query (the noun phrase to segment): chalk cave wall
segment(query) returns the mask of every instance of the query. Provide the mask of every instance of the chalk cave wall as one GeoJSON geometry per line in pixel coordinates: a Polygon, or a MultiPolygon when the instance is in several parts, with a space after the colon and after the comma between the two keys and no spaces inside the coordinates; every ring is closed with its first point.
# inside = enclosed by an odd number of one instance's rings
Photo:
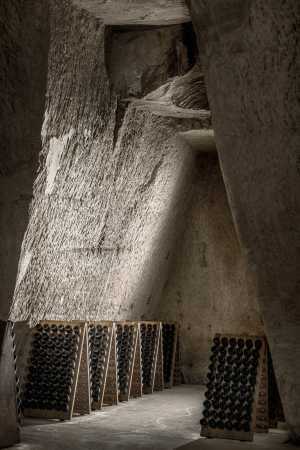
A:
{"type": "Polygon", "coordinates": [[[46,1],[27,1],[12,0],[0,2],[0,123],[0,319],[1,323],[0,348],[0,446],[6,448],[19,441],[19,432],[17,417],[14,378],[13,346],[9,329],[4,330],[4,323],[8,319],[14,288],[23,236],[29,220],[28,208],[32,198],[32,189],[41,145],[40,132],[43,118],[46,86],[48,40],[48,11],[46,1]]]}
{"type": "Polygon", "coordinates": [[[287,423],[292,431],[293,441],[300,443],[300,346],[300,296],[299,291],[300,237],[299,227],[300,215],[299,126],[300,109],[299,96],[299,71],[300,3],[293,0],[282,2],[255,0],[244,1],[200,0],[190,0],[191,14],[198,37],[220,159],[232,212],[249,265],[258,287],[258,301],[265,325],[287,423]],[[235,95],[227,94],[235,91],[235,95]]]}
{"type": "Polygon", "coordinates": [[[257,303],[255,285],[248,271],[248,267],[235,231],[217,155],[212,153],[198,153],[196,157],[196,175],[193,182],[191,205],[188,214],[183,238],[178,242],[177,249],[169,275],[163,291],[158,314],[161,318],[176,320],[180,325],[182,369],[186,383],[204,383],[206,376],[212,339],[216,333],[264,335],[264,329],[257,303]]]}
{"type": "Polygon", "coordinates": [[[47,69],[47,59],[49,35],[48,9],[46,0],[41,2],[12,0],[0,3],[1,29],[0,51],[1,55],[0,74],[0,266],[0,319],[7,320],[13,296],[22,242],[29,218],[28,208],[32,198],[32,188],[37,168],[39,154],[41,150],[41,141],[40,134],[44,111],[47,69]]]}
{"type": "MultiPolygon", "coordinates": [[[[15,320],[29,320],[32,325],[41,319],[158,319],[177,320],[181,326],[183,366],[186,382],[202,382],[206,369],[210,339],[215,332],[259,332],[262,328],[255,301],[254,287],[251,288],[232,223],[221,175],[216,157],[197,157],[187,143],[177,137],[179,132],[212,127],[207,114],[205,120],[194,108],[201,108],[194,92],[201,84],[194,72],[180,81],[169,86],[180,108],[165,103],[169,84],[155,90],[172,77],[185,74],[195,61],[190,60],[182,25],[140,29],[107,27],[84,11],[72,7],[69,1],[60,2],[53,0],[50,4],[50,41],[46,111],[42,131],[42,148],[28,227],[23,243],[11,317],[15,320]]],[[[207,104],[202,93],[200,103],[207,104]]]]}
{"type": "Polygon", "coordinates": [[[127,30],[131,38],[125,33],[110,34],[113,30],[83,11],[72,7],[69,1],[51,1],[50,6],[50,45],[48,67],[47,101],[42,134],[43,143],[38,174],[35,181],[30,220],[23,244],[11,318],[15,320],[30,320],[31,325],[42,319],[125,319],[152,318],[173,248],[173,243],[184,219],[193,165],[189,147],[176,139],[176,132],[201,127],[201,121],[161,117],[134,103],[125,108],[126,96],[142,96],[181,71],[189,68],[183,42],[181,25],[143,31],[145,47],[150,49],[148,62],[151,67],[151,77],[144,57],[130,73],[130,62],[136,46],[142,46],[143,38],[134,31],[127,30]],[[120,77],[115,67],[114,53],[120,60],[120,68],[129,67],[126,78],[120,77]],[[123,49],[118,44],[118,34],[121,41],[131,43],[123,49]],[[107,41],[113,43],[109,52],[104,48],[107,41]]]}

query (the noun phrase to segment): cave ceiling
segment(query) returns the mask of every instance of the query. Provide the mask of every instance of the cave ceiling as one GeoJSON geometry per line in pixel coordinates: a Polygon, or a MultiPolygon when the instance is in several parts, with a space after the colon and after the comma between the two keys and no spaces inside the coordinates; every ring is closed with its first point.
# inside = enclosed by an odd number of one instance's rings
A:
{"type": "Polygon", "coordinates": [[[85,9],[98,18],[103,20],[107,25],[168,25],[189,22],[190,20],[189,12],[184,0],[72,0],[75,5],[85,9]]]}

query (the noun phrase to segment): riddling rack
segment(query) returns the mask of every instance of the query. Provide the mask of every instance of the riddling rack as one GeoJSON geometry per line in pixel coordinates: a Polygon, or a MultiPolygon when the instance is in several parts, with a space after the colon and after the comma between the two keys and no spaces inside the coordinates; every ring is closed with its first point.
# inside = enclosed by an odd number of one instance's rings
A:
{"type": "MultiPolygon", "coordinates": [[[[164,384],[165,387],[172,387],[174,382],[175,368],[175,363],[179,363],[179,346],[177,346],[178,334],[178,327],[176,323],[162,323],[163,347],[163,362],[164,384]]],[[[178,372],[179,370],[177,365],[176,370],[176,377],[179,377],[178,372]]]]}
{"type": "Polygon", "coordinates": [[[161,339],[162,339],[161,332],[161,322],[154,322],[146,321],[140,323],[141,337],[142,366],[143,393],[146,394],[153,393],[154,389],[159,390],[163,389],[163,382],[162,375],[163,361],[161,339]]]}
{"type": "Polygon", "coordinates": [[[91,398],[92,400],[92,409],[95,410],[101,409],[104,403],[110,405],[118,403],[117,380],[116,346],[115,333],[115,327],[113,322],[103,321],[99,322],[89,322],[88,326],[90,365],[91,398]]]}
{"type": "MultiPolygon", "coordinates": [[[[33,329],[27,328],[29,338],[26,342],[27,362],[22,380],[21,399],[24,416],[66,420],[70,420],[74,414],[87,414],[94,410],[99,410],[105,405],[116,405],[119,401],[127,401],[131,398],[141,397],[143,393],[151,393],[164,388],[164,355],[163,330],[161,322],[150,322],[124,321],[120,322],[104,321],[70,321],[43,321],[33,329]]],[[[169,376],[173,376],[176,345],[172,344],[172,367],[169,376]]],[[[177,327],[172,322],[170,329],[175,327],[174,342],[177,338],[177,327]]],[[[170,347],[166,356],[170,359],[170,347]]],[[[23,356],[22,363],[26,361],[23,356]]]]}
{"type": "Polygon", "coordinates": [[[120,401],[128,401],[132,397],[140,397],[142,394],[141,360],[140,351],[140,330],[139,323],[125,321],[127,322],[116,322],[117,355],[118,379],[118,391],[120,401]]]}
{"type": "Polygon", "coordinates": [[[74,413],[82,414],[91,412],[89,379],[88,346],[86,332],[86,326],[83,322],[73,323],[49,321],[40,323],[32,332],[30,358],[28,362],[28,369],[23,394],[23,400],[24,416],[63,419],[71,419],[74,413]]]}
{"type": "Polygon", "coordinates": [[[260,417],[259,413],[267,409],[266,386],[266,370],[265,366],[266,358],[266,346],[265,339],[261,337],[222,335],[215,335],[211,352],[209,371],[207,376],[208,380],[204,404],[203,417],[200,422],[202,426],[201,435],[207,437],[234,439],[244,441],[252,441],[254,431],[260,426],[265,416],[260,417]]]}
{"type": "Polygon", "coordinates": [[[112,405],[118,405],[118,385],[117,362],[116,336],[115,324],[113,322],[112,326],[111,337],[110,351],[108,361],[107,373],[103,401],[103,405],[107,406],[112,405]]]}

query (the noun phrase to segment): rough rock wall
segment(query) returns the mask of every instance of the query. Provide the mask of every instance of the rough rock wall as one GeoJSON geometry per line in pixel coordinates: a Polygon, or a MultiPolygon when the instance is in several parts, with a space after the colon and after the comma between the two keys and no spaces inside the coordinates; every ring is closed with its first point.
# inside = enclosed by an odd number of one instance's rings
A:
{"type": "Polygon", "coordinates": [[[78,6],[84,8],[96,17],[101,18],[106,24],[121,25],[167,25],[191,21],[186,4],[184,0],[109,0],[71,0],[78,6]]]}
{"type": "Polygon", "coordinates": [[[6,323],[13,296],[22,241],[29,217],[28,210],[32,195],[32,189],[41,143],[40,134],[43,117],[46,87],[48,39],[48,15],[46,1],[12,0],[0,2],[0,447],[5,448],[19,441],[19,433],[16,414],[15,388],[13,383],[14,369],[11,335],[6,323]]]}
{"type": "Polygon", "coordinates": [[[187,383],[201,383],[205,382],[212,339],[215,333],[228,333],[260,335],[264,332],[257,305],[255,288],[248,276],[246,260],[241,251],[233,224],[224,184],[216,154],[199,153],[195,158],[197,159],[197,169],[193,184],[193,190],[190,208],[187,215],[186,226],[182,240],[178,241],[177,250],[161,299],[158,310],[158,317],[178,321],[180,328],[183,375],[187,383]]]}
{"type": "MultiPolygon", "coordinates": [[[[64,319],[89,318],[108,319],[149,317],[158,297],[165,267],[174,237],[169,228],[178,229],[185,197],[189,189],[189,174],[192,169],[188,147],[177,143],[176,132],[203,126],[201,118],[190,119],[161,118],[146,108],[133,104],[122,119],[123,107],[116,94],[123,95],[129,92],[131,82],[125,80],[121,90],[113,91],[106,70],[119,52],[113,48],[109,56],[105,51],[105,41],[109,38],[103,24],[83,11],[71,7],[70,2],[51,2],[51,43],[50,47],[47,104],[43,129],[43,146],[40,169],[35,184],[30,223],[24,241],[11,317],[16,320],[30,319],[32,323],[43,318],[64,319]]],[[[149,61],[152,71],[151,80],[137,89],[139,94],[145,88],[154,87],[176,69],[179,59],[185,64],[185,57],[181,58],[176,51],[180,38],[180,27],[175,26],[145,34],[147,45],[157,43],[157,36],[171,47],[160,53],[159,46],[149,61]],[[175,64],[162,64],[166,53],[173,55],[175,64]]],[[[148,72],[143,59],[136,67],[136,80],[148,72]]],[[[114,75],[112,79],[115,89],[118,84],[114,75]]],[[[209,121],[204,119],[204,126],[208,127],[209,121]]]]}
{"type": "MultiPolygon", "coordinates": [[[[189,192],[189,181],[193,168],[190,148],[174,136],[174,130],[183,131],[190,127],[192,122],[170,118],[162,118],[140,107],[132,105],[126,114],[115,155],[111,159],[107,171],[110,175],[110,182],[100,188],[107,203],[103,204],[88,202],[92,217],[83,215],[68,223],[67,228],[63,223],[55,224],[57,228],[52,232],[64,236],[59,245],[52,239],[47,245],[46,257],[41,265],[39,249],[37,249],[38,266],[31,266],[16,291],[17,299],[15,310],[19,320],[25,306],[31,308],[29,317],[33,320],[44,317],[55,318],[72,318],[127,319],[143,317],[148,318],[152,315],[159,295],[166,263],[173,246],[173,240],[180,228],[184,208],[189,192]],[[96,239],[80,250],[76,242],[70,238],[70,231],[81,239],[96,239]],[[44,290],[36,296],[36,304],[32,302],[36,282],[44,290]],[[63,241],[70,246],[69,259],[64,256],[68,253],[60,247],[63,241]],[[173,228],[174,234],[169,232],[173,228]]],[[[200,127],[202,122],[194,120],[194,127],[200,127]]],[[[98,186],[98,176],[93,182],[98,186]]],[[[66,221],[66,215],[61,220],[66,221]]]]}
{"type": "Polygon", "coordinates": [[[105,50],[106,67],[112,87],[115,93],[122,98],[140,98],[164,84],[169,78],[186,72],[189,68],[188,55],[188,50],[183,41],[183,34],[186,28],[182,24],[177,26],[161,27],[107,27],[105,50]]]}
{"type": "Polygon", "coordinates": [[[84,301],[84,294],[77,300],[78,290],[74,287],[83,279],[76,276],[82,271],[88,272],[88,263],[101,239],[101,219],[98,223],[98,213],[107,200],[107,186],[110,182],[106,171],[113,148],[116,103],[116,99],[111,97],[108,78],[104,69],[104,27],[96,20],[71,7],[69,2],[52,1],[50,12],[50,41],[47,98],[45,117],[42,131],[43,147],[39,172],[34,187],[34,198],[31,208],[30,223],[25,236],[16,287],[16,299],[15,308],[19,309],[18,314],[25,318],[32,314],[38,317],[53,304],[57,308],[56,302],[57,298],[63,308],[65,304],[64,294],[70,289],[68,294],[80,310],[84,301]],[[56,285],[61,292],[56,296],[56,285]]]}
{"type": "Polygon", "coordinates": [[[205,125],[200,119],[179,119],[171,117],[163,117],[137,102],[128,111],[122,129],[119,145],[119,160],[118,177],[115,188],[115,202],[111,204],[107,227],[106,241],[113,248],[116,242],[122,243],[118,261],[114,263],[110,284],[107,287],[106,299],[103,299],[103,311],[107,308],[106,303],[110,300],[110,309],[107,313],[120,318],[152,318],[165,280],[169,262],[172,258],[173,246],[184,224],[190,194],[191,180],[194,168],[191,149],[181,139],[177,138],[176,133],[205,125]]]}
{"type": "Polygon", "coordinates": [[[216,140],[233,216],[252,271],[257,280],[259,305],[265,324],[287,421],[292,429],[294,440],[299,440],[300,430],[300,294],[299,285],[300,247],[300,215],[299,124],[300,115],[299,90],[299,74],[300,2],[293,0],[282,1],[262,0],[235,1],[209,0],[191,0],[191,12],[199,39],[200,50],[203,60],[216,140]]]}
{"type": "Polygon", "coordinates": [[[13,0],[1,2],[0,9],[0,163],[0,319],[7,320],[10,306],[12,301],[22,240],[29,219],[28,210],[32,195],[32,188],[38,161],[38,155],[41,149],[41,142],[40,135],[44,111],[47,65],[48,35],[48,24],[47,1],[36,2],[32,1],[13,0]]]}

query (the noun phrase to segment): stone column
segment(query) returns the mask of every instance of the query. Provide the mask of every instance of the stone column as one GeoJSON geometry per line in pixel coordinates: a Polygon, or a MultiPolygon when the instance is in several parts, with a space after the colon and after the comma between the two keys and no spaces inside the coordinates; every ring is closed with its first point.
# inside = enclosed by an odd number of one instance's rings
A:
{"type": "Polygon", "coordinates": [[[6,447],[18,441],[19,437],[16,415],[14,372],[11,335],[7,323],[12,300],[23,236],[28,222],[28,211],[32,196],[33,181],[35,176],[41,143],[40,138],[44,109],[46,82],[48,39],[48,0],[12,0],[0,3],[1,26],[0,49],[1,58],[0,69],[0,230],[0,386],[0,447],[6,447]]]}
{"type": "Polygon", "coordinates": [[[300,430],[300,252],[300,132],[299,73],[300,3],[296,0],[278,1],[266,0],[190,0],[192,18],[198,36],[200,52],[203,62],[217,145],[230,204],[241,243],[258,286],[258,299],[272,353],[277,378],[287,421],[292,431],[293,441],[299,440],[300,430]]]}

